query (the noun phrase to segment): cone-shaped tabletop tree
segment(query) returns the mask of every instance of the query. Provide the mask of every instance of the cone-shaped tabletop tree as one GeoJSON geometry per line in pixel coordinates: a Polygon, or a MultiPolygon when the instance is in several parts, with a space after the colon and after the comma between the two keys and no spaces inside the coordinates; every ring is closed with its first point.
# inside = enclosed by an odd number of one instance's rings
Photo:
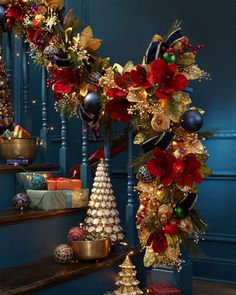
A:
{"type": "Polygon", "coordinates": [[[2,48],[0,43],[0,134],[2,134],[6,129],[10,129],[12,127],[13,119],[13,111],[12,104],[10,99],[11,95],[9,82],[7,77],[7,73],[6,73],[2,56],[2,48]]]}
{"type": "Polygon", "coordinates": [[[143,294],[143,292],[139,289],[138,284],[139,286],[139,282],[136,278],[136,273],[135,267],[132,263],[130,259],[129,255],[127,255],[123,263],[119,266],[121,269],[118,280],[116,281],[116,285],[119,285],[118,289],[113,292],[117,295],[125,294],[128,295],[134,295],[143,294]]]}
{"type": "Polygon", "coordinates": [[[87,212],[87,218],[85,219],[85,223],[86,229],[90,235],[96,239],[101,237],[106,236],[110,238],[112,243],[114,244],[123,240],[124,237],[122,233],[122,229],[120,223],[119,213],[116,208],[117,205],[113,193],[111,181],[109,175],[108,170],[105,164],[104,159],[101,159],[98,165],[96,172],[91,196],[90,197],[89,208],[87,212]]]}

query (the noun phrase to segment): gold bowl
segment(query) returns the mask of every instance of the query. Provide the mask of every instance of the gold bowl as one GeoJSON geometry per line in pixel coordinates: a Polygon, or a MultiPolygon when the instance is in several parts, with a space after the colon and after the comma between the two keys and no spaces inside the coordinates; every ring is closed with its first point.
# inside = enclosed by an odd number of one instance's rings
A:
{"type": "Polygon", "coordinates": [[[9,139],[1,138],[0,150],[2,155],[3,159],[7,160],[16,159],[22,158],[28,160],[30,164],[33,160],[35,160],[37,150],[38,140],[37,138],[13,138],[9,139]]]}
{"type": "Polygon", "coordinates": [[[102,239],[104,240],[90,241],[71,241],[70,244],[73,250],[75,257],[79,260],[95,260],[104,258],[110,255],[111,243],[110,239],[102,239]]]}

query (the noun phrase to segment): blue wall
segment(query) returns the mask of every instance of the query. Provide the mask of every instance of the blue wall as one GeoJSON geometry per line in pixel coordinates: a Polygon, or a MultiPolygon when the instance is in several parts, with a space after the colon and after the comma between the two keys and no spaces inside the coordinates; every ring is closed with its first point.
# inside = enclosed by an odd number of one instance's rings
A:
{"type": "MultiPolygon", "coordinates": [[[[103,39],[103,45],[100,51],[101,56],[111,56],[111,62],[126,63],[129,59],[137,63],[142,61],[142,57],[151,38],[154,33],[165,34],[173,20],[178,19],[183,20],[183,32],[195,43],[204,43],[206,48],[199,53],[198,62],[199,66],[211,73],[212,81],[193,82],[191,86],[194,88],[193,99],[194,103],[206,110],[204,129],[218,129],[216,138],[206,141],[210,156],[209,164],[213,170],[213,176],[202,185],[198,206],[209,226],[205,239],[201,245],[205,253],[200,259],[194,260],[194,272],[196,276],[211,279],[230,281],[236,282],[235,274],[236,270],[235,246],[236,240],[236,221],[234,211],[236,207],[235,193],[236,189],[236,155],[235,151],[236,125],[235,115],[236,109],[235,97],[236,91],[235,80],[236,72],[236,56],[234,49],[236,45],[235,34],[236,29],[235,18],[236,4],[235,0],[220,1],[188,0],[170,1],[148,0],[144,1],[130,0],[80,0],[69,0],[68,6],[73,7],[76,13],[92,26],[95,36],[103,39]]],[[[126,203],[126,184],[125,171],[126,155],[124,154],[117,160],[113,160],[114,183],[120,209],[124,220],[124,207],[126,203]],[[122,193],[118,194],[118,187],[122,187],[122,193]]],[[[73,120],[70,124],[70,141],[72,150],[71,165],[79,161],[81,148],[80,127],[79,120],[73,120]]],[[[40,99],[39,73],[31,67],[32,83],[31,97],[40,99]]],[[[50,120],[55,127],[52,138],[59,139],[60,131],[58,115],[54,113],[52,99],[51,102],[50,120]]],[[[38,134],[41,110],[40,104],[31,106],[36,119],[33,123],[32,130],[33,134],[38,134]]],[[[48,158],[53,161],[57,161],[58,155],[53,151],[48,158]]],[[[53,150],[59,147],[59,143],[52,143],[53,150]]]]}

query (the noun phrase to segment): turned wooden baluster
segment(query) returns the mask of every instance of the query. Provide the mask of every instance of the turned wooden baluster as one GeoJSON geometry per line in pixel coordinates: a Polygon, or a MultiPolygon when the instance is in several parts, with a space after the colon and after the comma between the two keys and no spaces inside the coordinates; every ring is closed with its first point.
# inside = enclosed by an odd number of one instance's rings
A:
{"type": "Polygon", "coordinates": [[[59,156],[60,166],[62,170],[64,175],[66,176],[68,172],[68,168],[69,156],[68,149],[67,134],[68,124],[68,120],[66,116],[65,112],[61,112],[61,146],[59,156]]]}
{"type": "Polygon", "coordinates": [[[86,122],[82,120],[82,163],[80,168],[82,184],[83,184],[83,188],[87,188],[89,187],[90,167],[88,161],[88,127],[86,122]]]}
{"type": "Polygon", "coordinates": [[[25,43],[23,39],[22,42],[22,57],[23,77],[23,121],[22,123],[25,129],[26,128],[30,133],[31,131],[32,118],[29,101],[29,87],[30,83],[29,78],[29,57],[28,53],[29,47],[28,43],[25,43]]]}
{"type": "Polygon", "coordinates": [[[127,197],[128,195],[126,210],[126,235],[127,243],[131,246],[135,246],[137,243],[137,235],[135,223],[137,207],[137,203],[136,196],[134,192],[134,172],[132,167],[130,167],[130,163],[132,162],[133,158],[133,141],[132,130],[132,126],[129,126],[128,135],[128,156],[127,163],[128,161],[127,175],[128,173],[127,180],[127,197]]]}
{"type": "Polygon", "coordinates": [[[42,105],[42,127],[40,132],[41,142],[41,158],[44,163],[47,159],[48,138],[48,90],[46,86],[47,75],[47,71],[45,67],[42,67],[42,78],[41,85],[42,105]]]}
{"type": "Polygon", "coordinates": [[[104,137],[104,155],[106,167],[107,167],[109,172],[110,172],[109,169],[110,171],[110,166],[111,150],[110,140],[108,136],[108,135],[105,134],[104,137]]]}

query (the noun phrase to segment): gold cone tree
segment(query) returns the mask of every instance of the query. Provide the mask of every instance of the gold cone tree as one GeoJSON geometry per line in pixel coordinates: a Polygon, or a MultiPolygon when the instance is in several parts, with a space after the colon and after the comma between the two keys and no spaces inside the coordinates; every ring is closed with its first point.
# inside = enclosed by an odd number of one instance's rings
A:
{"type": "Polygon", "coordinates": [[[136,273],[135,267],[132,263],[130,259],[129,255],[127,255],[123,263],[119,266],[121,269],[120,273],[119,271],[119,276],[117,282],[116,280],[116,285],[118,285],[118,289],[114,291],[114,294],[117,295],[125,294],[128,295],[134,295],[143,294],[143,292],[139,289],[138,284],[139,286],[139,282],[136,278],[136,273]]]}
{"type": "Polygon", "coordinates": [[[98,165],[95,176],[92,192],[89,203],[89,208],[87,212],[87,217],[85,220],[85,226],[90,236],[94,237],[94,239],[98,239],[103,236],[110,238],[113,244],[118,243],[124,239],[124,237],[122,233],[122,229],[120,225],[121,222],[119,217],[119,213],[116,208],[117,204],[113,192],[111,181],[107,167],[106,167],[104,159],[101,159],[98,165]]]}

